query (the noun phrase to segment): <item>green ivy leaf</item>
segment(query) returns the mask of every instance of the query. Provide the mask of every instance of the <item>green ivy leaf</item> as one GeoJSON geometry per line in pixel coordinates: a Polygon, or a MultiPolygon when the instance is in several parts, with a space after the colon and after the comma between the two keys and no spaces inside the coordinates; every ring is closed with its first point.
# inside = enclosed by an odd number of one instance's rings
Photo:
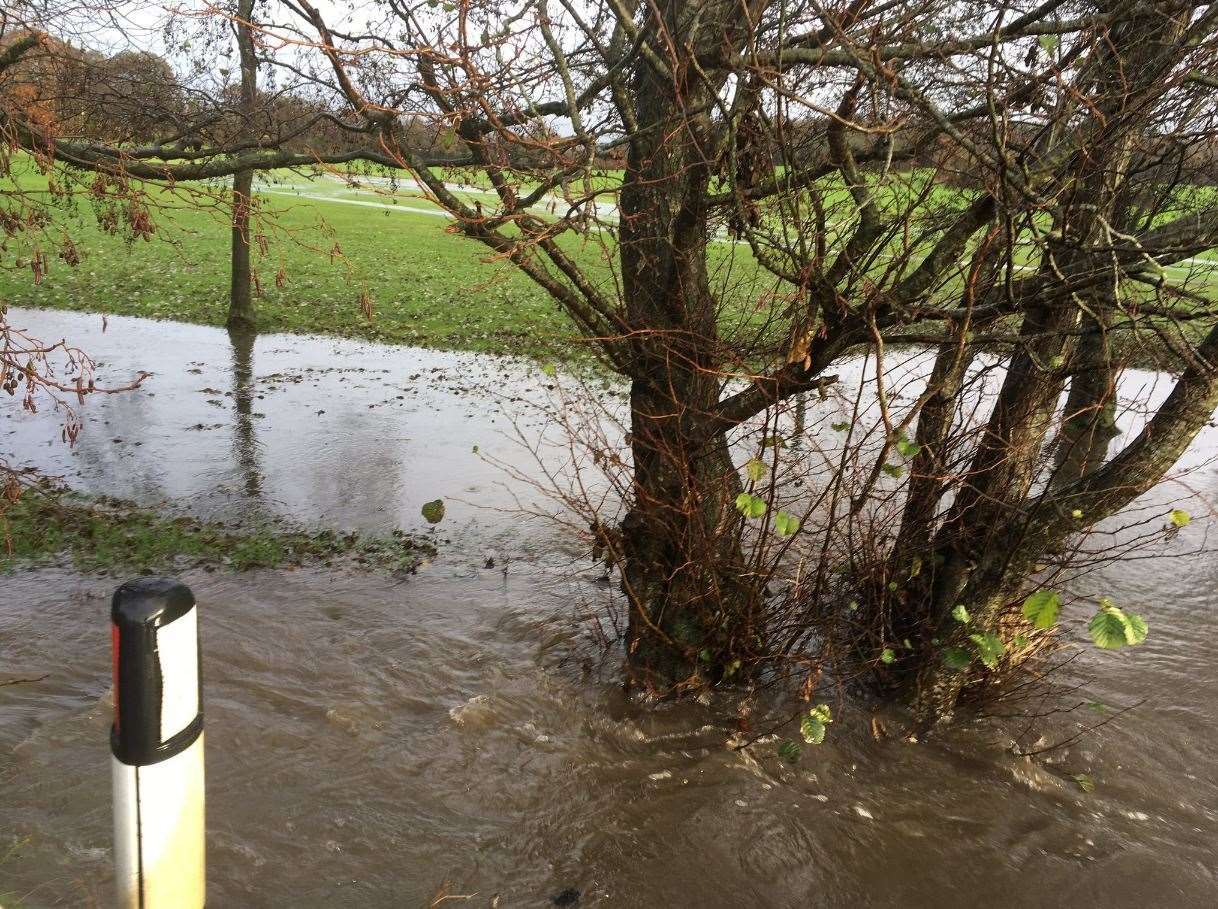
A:
{"type": "Polygon", "coordinates": [[[966,649],[956,646],[949,646],[943,650],[942,658],[945,666],[955,671],[959,671],[968,667],[972,660],[972,656],[966,649]]]}
{"type": "Polygon", "coordinates": [[[748,476],[753,482],[757,482],[766,472],[766,464],[758,459],[751,459],[745,466],[746,472],[748,476]]]}
{"type": "Polygon", "coordinates": [[[961,623],[966,624],[970,622],[971,618],[967,610],[963,604],[957,604],[953,609],[951,614],[955,620],[961,623]]]}
{"type": "Polygon", "coordinates": [[[745,517],[754,519],[762,517],[766,510],[766,504],[765,500],[747,493],[740,493],[735,500],[735,506],[745,517]]]}
{"type": "Polygon", "coordinates": [[[426,503],[422,506],[421,513],[425,520],[432,524],[437,524],[442,520],[445,514],[445,506],[442,499],[437,499],[426,503]]]}
{"type": "Polygon", "coordinates": [[[974,633],[969,636],[970,640],[976,645],[979,658],[988,669],[995,669],[1005,650],[1005,646],[1002,641],[996,634],[988,633],[974,633]]]}
{"type": "Polygon", "coordinates": [[[792,740],[784,740],[777,749],[777,753],[779,758],[789,764],[795,764],[800,759],[802,752],[801,746],[796,742],[792,740]]]}
{"type": "Polygon", "coordinates": [[[886,463],[881,465],[881,471],[887,475],[895,479],[899,479],[904,474],[904,469],[902,466],[893,464],[886,463]]]}
{"type": "Polygon", "coordinates": [[[1042,588],[1029,595],[1023,604],[1022,611],[1024,616],[1035,628],[1043,630],[1049,629],[1056,623],[1062,604],[1058,592],[1042,588]]]}
{"type": "Polygon", "coordinates": [[[796,533],[800,527],[800,521],[796,518],[785,511],[780,511],[775,515],[774,522],[774,526],[777,533],[784,537],[789,537],[796,533]]]}
{"type": "Polygon", "coordinates": [[[895,652],[890,648],[884,648],[881,653],[880,658],[881,662],[886,665],[891,664],[895,661],[895,652]]]}
{"type": "Polygon", "coordinates": [[[1191,516],[1189,512],[1180,509],[1176,509],[1171,512],[1169,517],[1171,524],[1178,528],[1182,528],[1188,525],[1191,521],[1191,516]]]}

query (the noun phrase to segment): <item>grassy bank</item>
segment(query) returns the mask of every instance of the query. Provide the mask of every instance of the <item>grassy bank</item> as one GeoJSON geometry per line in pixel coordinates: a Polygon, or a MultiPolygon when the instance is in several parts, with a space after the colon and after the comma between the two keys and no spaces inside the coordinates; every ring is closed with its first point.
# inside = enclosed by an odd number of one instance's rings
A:
{"type": "Polygon", "coordinates": [[[0,574],[20,568],[66,561],[84,571],[113,573],[154,572],[170,568],[199,567],[222,567],[237,571],[259,568],[293,567],[308,564],[346,564],[379,570],[411,572],[436,553],[433,544],[420,537],[397,532],[385,537],[327,531],[311,532],[281,522],[248,529],[182,517],[172,517],[118,500],[81,497],[65,491],[39,488],[28,491],[0,517],[0,574]]]}
{"type": "MultiPolygon", "coordinates": [[[[259,287],[257,303],[261,330],[329,334],[436,348],[523,355],[546,362],[577,360],[587,347],[551,298],[509,263],[495,260],[486,247],[451,232],[447,215],[425,199],[405,175],[376,172],[359,176],[354,186],[327,175],[283,171],[260,176],[255,261],[259,287]],[[372,319],[365,314],[364,299],[371,301],[372,319]]],[[[173,192],[148,187],[155,228],[149,237],[133,237],[130,231],[107,232],[99,224],[115,214],[116,202],[99,201],[88,192],[89,174],[53,187],[28,159],[15,159],[11,178],[0,178],[0,193],[26,194],[55,211],[42,243],[50,268],[38,284],[28,266],[36,249],[16,239],[0,250],[0,302],[21,306],[100,312],[223,325],[227,311],[230,236],[226,210],[216,201],[227,189],[223,180],[210,187],[180,187],[173,192]],[[81,258],[73,267],[52,254],[68,236],[81,258]]],[[[746,245],[715,241],[710,248],[710,271],[728,299],[721,324],[725,335],[786,337],[781,318],[767,325],[773,294],[791,290],[761,270],[746,245]]],[[[887,209],[899,210],[923,197],[945,208],[962,202],[961,190],[927,183],[929,171],[884,184],[879,197],[887,209]]],[[[608,234],[584,238],[571,234],[559,240],[567,252],[613,298],[608,234]]],[[[1218,263],[1204,253],[1195,262],[1168,268],[1172,280],[1188,280],[1193,292],[1212,295],[1218,263]]],[[[469,171],[436,171],[447,180],[467,185],[460,191],[469,202],[493,203],[481,176],[469,171]]],[[[609,205],[622,175],[607,171],[593,178],[609,205]]],[[[959,276],[951,276],[938,291],[940,299],[954,299],[962,285],[959,276]]],[[[1016,250],[1016,267],[1023,273],[1033,269],[1031,246],[1016,250]]],[[[824,198],[836,208],[845,191],[828,179],[824,198]]],[[[1133,300],[1147,295],[1145,289],[1129,288],[1133,300]]],[[[888,264],[882,255],[874,265],[878,275],[888,264]]],[[[830,224],[831,234],[851,226],[830,224]]]]}
{"type": "MultiPolygon", "coordinates": [[[[446,231],[447,221],[434,206],[407,190],[388,196],[372,185],[354,192],[336,181],[281,174],[261,191],[258,232],[265,237],[265,250],[254,250],[260,294],[257,303],[262,330],[331,334],[432,347],[527,355],[541,359],[561,358],[571,351],[571,325],[548,297],[508,263],[492,261],[488,248],[446,231]],[[365,293],[372,302],[373,319],[366,318],[360,302],[365,293]]],[[[29,249],[0,253],[0,299],[12,305],[100,312],[223,325],[227,309],[230,234],[223,209],[206,201],[152,190],[154,233],[147,239],[105,232],[98,223],[105,210],[80,193],[60,201],[44,249],[69,235],[82,260],[75,268],[51,255],[48,273],[37,285],[31,276],[29,249]]],[[[600,249],[571,242],[568,249],[593,273],[607,274],[600,249]]],[[[21,190],[46,199],[46,178],[27,166],[16,181],[21,190]]]]}

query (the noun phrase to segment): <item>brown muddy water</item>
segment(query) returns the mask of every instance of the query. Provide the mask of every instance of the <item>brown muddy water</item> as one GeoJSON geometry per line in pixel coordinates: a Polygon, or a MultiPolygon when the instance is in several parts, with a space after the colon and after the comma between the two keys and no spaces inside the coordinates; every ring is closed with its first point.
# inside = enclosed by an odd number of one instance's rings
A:
{"type": "MultiPolygon", "coordinates": [[[[223,331],[111,317],[42,312],[12,311],[9,318],[45,338],[68,337],[96,355],[111,382],[139,368],[155,373],[141,392],[89,401],[84,435],[71,453],[61,445],[53,415],[0,414],[0,454],[63,475],[75,486],[220,519],[280,516],[331,527],[421,529],[420,504],[440,496],[448,501],[440,557],[409,578],[344,571],[183,572],[200,601],[206,687],[210,906],[426,907],[446,885],[451,905],[544,906],[576,897],[580,906],[666,907],[909,906],[1213,906],[1218,899],[1218,634],[1218,565],[1205,548],[1208,521],[1194,501],[1194,522],[1153,557],[1110,566],[1086,582],[1149,616],[1152,634],[1144,646],[1111,656],[1083,649],[1067,680],[1082,687],[1064,700],[1140,706],[1078,742],[1030,759],[1011,753],[1012,738],[1056,743],[1098,720],[1088,710],[1031,720],[978,719],[921,745],[871,737],[867,705],[839,701],[829,740],[788,767],[767,741],[740,752],[726,746],[735,726],[732,695],[650,711],[623,700],[610,675],[571,661],[570,609],[607,595],[594,570],[552,525],[521,519],[516,503],[550,507],[473,451],[536,470],[509,433],[515,423],[537,438],[547,429],[513,402],[546,391],[536,368],[491,358],[278,334],[236,350],[223,331]],[[1080,773],[1095,780],[1093,793],[1075,783],[1080,773]]],[[[47,675],[45,681],[0,687],[0,903],[6,906],[106,905],[110,874],[108,597],[116,580],[49,567],[0,578],[0,680],[47,675]]],[[[1187,478],[1191,491],[1212,501],[1218,473],[1203,465],[1187,478]]],[[[1201,464],[1218,439],[1211,431],[1189,457],[1201,464]]]]}

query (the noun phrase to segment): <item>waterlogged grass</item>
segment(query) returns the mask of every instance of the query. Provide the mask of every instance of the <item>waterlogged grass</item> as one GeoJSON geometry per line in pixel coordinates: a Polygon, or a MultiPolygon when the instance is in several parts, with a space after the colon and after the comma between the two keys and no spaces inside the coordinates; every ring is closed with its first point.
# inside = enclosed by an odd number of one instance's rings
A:
{"type": "Polygon", "coordinates": [[[153,572],[172,567],[221,566],[237,571],[319,564],[347,563],[379,570],[411,572],[436,553],[433,545],[423,538],[397,531],[387,536],[367,536],[355,533],[311,532],[281,523],[246,529],[184,517],[171,517],[118,500],[87,498],[60,490],[38,489],[28,491],[0,517],[0,573],[31,566],[67,560],[83,571],[116,573],[153,572]]]}

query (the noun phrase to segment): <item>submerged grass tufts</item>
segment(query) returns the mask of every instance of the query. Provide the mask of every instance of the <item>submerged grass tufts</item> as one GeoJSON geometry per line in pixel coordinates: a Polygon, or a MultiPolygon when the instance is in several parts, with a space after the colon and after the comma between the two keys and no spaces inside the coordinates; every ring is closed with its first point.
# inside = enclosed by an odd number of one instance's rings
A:
{"type": "Polygon", "coordinates": [[[26,491],[0,518],[0,573],[65,560],[86,571],[124,572],[207,566],[224,567],[237,571],[341,562],[380,570],[412,572],[436,554],[434,546],[426,539],[397,530],[386,536],[306,530],[279,521],[250,529],[182,516],[169,516],[116,499],[87,497],[65,490],[41,487],[26,491]]]}

